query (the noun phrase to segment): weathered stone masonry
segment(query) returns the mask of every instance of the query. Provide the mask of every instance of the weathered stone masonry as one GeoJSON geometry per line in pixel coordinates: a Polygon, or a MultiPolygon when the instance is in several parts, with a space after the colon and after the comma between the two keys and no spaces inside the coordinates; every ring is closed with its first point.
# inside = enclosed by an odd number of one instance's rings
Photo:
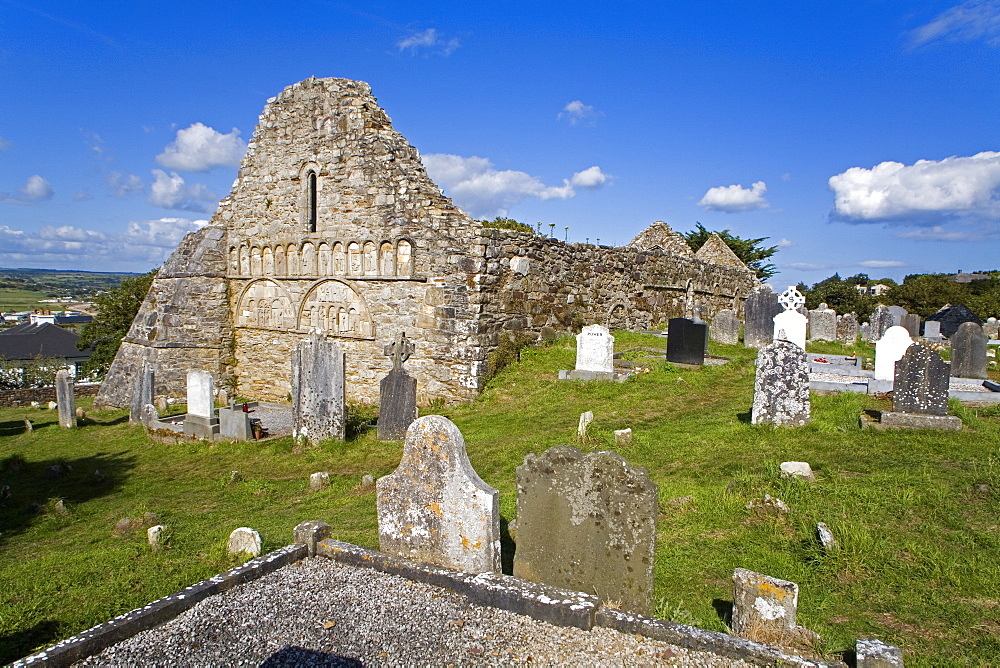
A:
{"type": "Polygon", "coordinates": [[[458,209],[427,176],[416,150],[394,129],[365,83],[339,79],[310,79],[289,87],[266,105],[230,195],[221,202],[209,225],[185,238],[158,275],[110,371],[98,400],[103,405],[125,406],[144,359],[157,364],[156,395],[182,396],[187,369],[202,368],[222,379],[232,378],[240,395],[283,401],[289,396],[291,350],[310,331],[318,328],[337,341],[346,354],[348,400],[378,401],[378,381],[392,366],[381,350],[403,330],[417,347],[407,366],[418,381],[418,401],[463,401],[478,394],[488,355],[504,331],[567,331],[595,321],[613,327],[649,327],[680,314],[697,298],[713,313],[720,308],[739,308],[755,281],[750,271],[700,260],[680,243],[640,243],[613,249],[485,228],[458,209]]]}

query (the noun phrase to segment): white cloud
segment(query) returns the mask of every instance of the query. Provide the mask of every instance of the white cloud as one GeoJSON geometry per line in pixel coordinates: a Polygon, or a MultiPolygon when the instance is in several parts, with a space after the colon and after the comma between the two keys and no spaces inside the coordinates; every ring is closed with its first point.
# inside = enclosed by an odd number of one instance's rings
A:
{"type": "Polygon", "coordinates": [[[0,151],[4,151],[8,149],[12,146],[12,143],[0,136],[0,151]]]}
{"type": "Polygon", "coordinates": [[[439,55],[448,56],[462,45],[456,37],[446,39],[434,28],[429,28],[423,31],[413,33],[399,40],[396,45],[399,51],[409,51],[415,54],[419,49],[435,53],[439,55]]]}
{"type": "Polygon", "coordinates": [[[776,245],[780,248],[787,248],[792,247],[797,245],[790,240],[783,238],[778,241],[776,245]]]}
{"type": "Polygon", "coordinates": [[[593,190],[605,184],[609,177],[597,165],[576,173],[569,179],[564,179],[562,186],[547,186],[538,179],[522,171],[510,170],[496,170],[489,159],[474,156],[469,158],[448,154],[427,154],[422,157],[425,166],[432,179],[444,188],[450,197],[473,217],[484,218],[495,216],[506,216],[511,208],[529,197],[545,200],[573,198],[576,193],[575,187],[593,190]]]}
{"type": "Polygon", "coordinates": [[[919,223],[954,215],[993,217],[1000,215],[1000,152],[982,152],[970,157],[950,157],[939,161],[921,160],[909,166],[896,162],[883,162],[870,169],[854,167],[829,179],[829,187],[835,194],[835,215],[856,222],[875,221],[886,222],[919,223]]]}
{"type": "Polygon", "coordinates": [[[85,191],[79,191],[73,194],[73,199],[76,201],[87,201],[93,199],[93,196],[89,192],[85,191]]]}
{"type": "Polygon", "coordinates": [[[206,213],[213,211],[218,201],[218,197],[201,184],[186,184],[185,180],[174,171],[169,175],[162,170],[154,169],[152,173],[156,179],[150,188],[150,193],[147,201],[151,204],[162,208],[183,210],[206,213]]]}
{"type": "Polygon", "coordinates": [[[911,239],[922,241],[973,242],[994,241],[1000,239],[1000,230],[994,226],[988,225],[977,228],[955,230],[946,228],[940,225],[922,227],[899,232],[894,235],[896,238],[911,239]]]}
{"type": "Polygon", "coordinates": [[[121,198],[133,193],[142,191],[145,186],[142,180],[138,175],[132,174],[127,174],[116,171],[110,171],[105,178],[107,186],[115,197],[121,198]]]}
{"type": "Polygon", "coordinates": [[[869,268],[890,268],[907,266],[903,261],[881,260],[866,260],[858,262],[858,266],[869,268]]]}
{"type": "Polygon", "coordinates": [[[595,110],[593,106],[584,104],[581,100],[573,100],[565,105],[564,109],[556,116],[560,120],[565,120],[571,125],[583,124],[592,126],[596,124],[597,118],[604,114],[595,110]]]}
{"type": "Polygon", "coordinates": [[[240,131],[234,127],[229,134],[223,134],[199,122],[177,131],[175,141],[165,147],[164,152],[156,157],[157,163],[164,167],[181,171],[203,172],[217,166],[239,166],[248,146],[240,137],[240,131]]]}
{"type": "Polygon", "coordinates": [[[929,22],[907,33],[909,47],[913,49],[937,42],[961,42],[982,40],[991,46],[1000,46],[1000,0],[967,0],[939,14],[929,22]]]}
{"type": "Polygon", "coordinates": [[[812,271],[813,270],[827,270],[837,265],[808,263],[800,262],[794,262],[783,266],[795,269],[812,271]]]}
{"type": "Polygon", "coordinates": [[[127,244],[132,245],[173,250],[187,233],[195,231],[205,226],[209,222],[205,220],[191,220],[184,218],[167,217],[155,220],[138,221],[130,221],[122,238],[127,244]]]}
{"type": "Polygon", "coordinates": [[[49,181],[37,174],[29,177],[23,187],[18,189],[16,196],[5,192],[0,192],[0,203],[15,204],[29,204],[50,199],[53,197],[54,192],[49,181]]]}
{"type": "Polygon", "coordinates": [[[710,188],[705,194],[698,204],[710,210],[732,213],[744,212],[769,207],[768,203],[764,196],[766,192],[766,185],[762,180],[752,184],[751,188],[744,188],[740,185],[721,186],[710,188]]]}

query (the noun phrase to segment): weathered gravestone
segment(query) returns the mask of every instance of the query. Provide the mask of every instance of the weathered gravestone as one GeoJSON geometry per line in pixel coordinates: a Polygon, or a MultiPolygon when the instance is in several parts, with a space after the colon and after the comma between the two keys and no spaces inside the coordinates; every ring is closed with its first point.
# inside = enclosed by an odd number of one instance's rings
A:
{"type": "Polygon", "coordinates": [[[855,668],[904,668],[903,652],[898,648],[878,639],[858,639],[855,644],[855,668]]]}
{"type": "Polygon", "coordinates": [[[253,557],[259,556],[261,552],[261,539],[259,533],[251,528],[247,527],[239,527],[231,533],[227,543],[227,552],[230,554],[236,554],[245,553],[253,557]]]}
{"type": "Polygon", "coordinates": [[[633,467],[619,454],[608,451],[584,453],[573,446],[555,446],[538,455],[529,453],[517,471],[517,548],[514,558],[514,576],[528,580],[593,594],[626,610],[647,614],[652,614],[658,490],[642,467],[633,467]]]}
{"type": "Polygon", "coordinates": [[[770,343],[773,339],[774,325],[773,318],[784,310],[778,301],[778,297],[770,286],[766,284],[762,284],[753,290],[747,298],[745,306],[744,345],[748,347],[760,348],[770,343]]]}
{"type": "Polygon", "coordinates": [[[69,428],[77,427],[76,416],[74,382],[72,374],[66,369],[56,372],[56,390],[58,409],[58,417],[60,427],[69,428]]]}
{"type": "Polygon", "coordinates": [[[859,334],[862,340],[867,341],[872,341],[872,327],[870,323],[865,322],[860,325],[859,334]]]}
{"type": "Polygon", "coordinates": [[[914,343],[906,330],[898,325],[887,329],[884,334],[875,344],[874,381],[893,381],[895,376],[895,364],[902,357],[906,349],[914,343]]]}
{"type": "Polygon", "coordinates": [[[804,350],[806,345],[806,334],[808,318],[797,310],[804,306],[804,296],[793,286],[789,286],[787,290],[779,296],[779,303],[786,309],[773,318],[773,340],[783,340],[792,342],[804,350]]]}
{"type": "Polygon", "coordinates": [[[796,645],[814,635],[796,624],[799,589],[797,584],[738,567],[733,574],[733,594],[732,631],[734,635],[765,644],[796,645]]]}
{"type": "Polygon", "coordinates": [[[828,308],[827,303],[821,303],[817,309],[808,311],[808,324],[809,340],[819,340],[834,341],[837,337],[837,315],[835,311],[828,308]]]}
{"type": "Polygon", "coordinates": [[[155,372],[151,364],[147,361],[143,361],[140,372],[133,380],[133,390],[131,400],[130,409],[129,422],[138,424],[142,422],[142,415],[143,407],[147,404],[152,404],[154,400],[153,394],[154,390],[155,372]]]}
{"type": "Polygon", "coordinates": [[[462,433],[449,419],[433,415],[417,418],[407,430],[401,462],[391,475],[379,478],[376,483],[377,509],[380,549],[387,553],[474,573],[500,572],[499,493],[480,479],[469,462],[462,433]]]}
{"type": "Polygon", "coordinates": [[[871,327],[868,339],[869,342],[876,342],[880,340],[888,329],[892,326],[892,316],[887,306],[880,305],[875,308],[870,318],[870,323],[871,327]]]}
{"type": "Polygon", "coordinates": [[[708,326],[685,318],[670,318],[668,325],[668,333],[666,349],[666,357],[668,362],[674,362],[684,364],[703,365],[707,340],[708,326]]]}
{"type": "Polygon", "coordinates": [[[800,426],[810,422],[809,369],[807,357],[803,349],[791,342],[779,340],[761,349],[757,355],[752,424],[770,423],[781,425],[800,426]]]}
{"type": "Polygon", "coordinates": [[[951,349],[951,376],[961,378],[987,379],[987,354],[988,337],[981,326],[973,322],[964,322],[959,326],[954,334],[950,337],[951,349]]]}
{"type": "Polygon", "coordinates": [[[1000,338],[1000,322],[994,317],[989,317],[983,327],[984,331],[991,340],[995,340],[1000,338]]]}
{"type": "Polygon", "coordinates": [[[734,345],[738,344],[741,323],[732,309],[723,309],[716,314],[711,323],[709,334],[712,340],[722,344],[730,345],[734,345]]]}
{"type": "Polygon", "coordinates": [[[187,378],[187,414],[185,415],[183,429],[185,435],[206,439],[212,439],[219,431],[218,419],[214,417],[214,381],[212,375],[206,371],[197,369],[188,371],[187,378]]]}
{"type": "Polygon", "coordinates": [[[321,334],[313,333],[310,338],[300,341],[293,352],[292,363],[293,435],[314,443],[323,439],[344,439],[346,424],[344,354],[336,343],[322,339],[321,334]]]}
{"type": "Polygon", "coordinates": [[[940,341],[944,338],[941,332],[941,322],[928,320],[923,323],[923,338],[929,341],[940,341]]]}
{"type": "Polygon", "coordinates": [[[908,313],[902,317],[900,325],[906,329],[912,338],[917,338],[920,334],[920,330],[921,320],[919,315],[914,313],[908,313]]]}
{"type": "Polygon", "coordinates": [[[889,315],[891,319],[892,326],[902,326],[902,318],[909,313],[904,307],[893,305],[888,307],[889,315]]]}
{"type": "Polygon", "coordinates": [[[606,327],[599,325],[590,325],[583,328],[581,332],[577,337],[577,353],[575,370],[584,371],[610,373],[614,372],[613,361],[614,338],[606,327]]]}
{"type": "Polygon", "coordinates": [[[880,425],[884,427],[909,427],[943,429],[961,429],[961,419],[947,415],[948,406],[949,374],[948,366],[934,349],[915,343],[908,347],[902,357],[896,362],[892,397],[893,411],[881,412],[880,425]]]}
{"type": "Polygon", "coordinates": [[[855,313],[847,313],[837,317],[837,327],[836,336],[837,340],[842,342],[853,343],[857,340],[859,333],[859,325],[855,313]]]}
{"type": "Polygon", "coordinates": [[[411,356],[415,349],[414,344],[406,338],[405,333],[401,333],[398,340],[384,346],[384,354],[392,358],[393,366],[391,370],[380,382],[380,392],[379,413],[377,425],[377,436],[379,440],[399,440],[405,437],[406,431],[417,415],[416,394],[416,379],[410,376],[402,365],[411,356]]]}

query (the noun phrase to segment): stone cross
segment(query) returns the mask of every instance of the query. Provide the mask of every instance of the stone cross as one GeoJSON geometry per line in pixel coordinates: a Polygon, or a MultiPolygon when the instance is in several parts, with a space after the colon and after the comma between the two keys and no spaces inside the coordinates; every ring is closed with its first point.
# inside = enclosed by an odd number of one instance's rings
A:
{"type": "Polygon", "coordinates": [[[778,296],[778,301],[785,310],[796,310],[805,304],[805,297],[799,292],[795,286],[789,286],[785,291],[778,296]]]}
{"type": "Polygon", "coordinates": [[[954,334],[950,337],[951,349],[951,376],[960,378],[987,379],[987,355],[988,337],[981,326],[973,322],[965,322],[960,325],[954,334]]]}
{"type": "Polygon", "coordinates": [[[56,372],[56,386],[59,426],[66,428],[72,428],[77,426],[76,418],[74,382],[73,377],[68,370],[63,369],[56,372]]]}
{"type": "Polygon", "coordinates": [[[379,414],[377,425],[377,436],[379,440],[399,440],[405,437],[407,430],[417,415],[416,394],[416,380],[408,374],[403,365],[415,350],[415,345],[406,338],[405,333],[401,333],[399,339],[385,346],[384,351],[386,355],[392,357],[393,367],[390,371],[380,382],[379,414]]]}
{"type": "Polygon", "coordinates": [[[949,367],[935,350],[916,343],[907,348],[901,358],[896,362],[892,397],[893,411],[909,413],[944,416],[948,411],[949,367]]]}
{"type": "Polygon", "coordinates": [[[613,361],[614,339],[610,334],[608,329],[600,325],[595,324],[583,328],[581,333],[577,335],[577,347],[576,370],[612,373],[614,372],[613,361]]]}
{"type": "Polygon", "coordinates": [[[336,343],[326,340],[314,333],[309,339],[300,341],[293,352],[292,362],[293,434],[296,438],[302,438],[314,443],[324,439],[345,439],[346,422],[344,354],[336,343]]]}
{"type": "Polygon", "coordinates": [[[397,341],[394,341],[384,346],[384,354],[392,358],[394,370],[401,369],[404,362],[407,361],[415,350],[415,344],[406,338],[405,332],[401,332],[397,341]]]}
{"type": "Polygon", "coordinates": [[[646,614],[652,614],[658,489],[642,467],[633,467],[617,453],[606,451],[584,453],[575,447],[555,446],[540,455],[528,454],[517,470],[517,549],[515,553],[513,574],[523,579],[596,595],[605,601],[613,601],[625,610],[646,614]]]}
{"type": "Polygon", "coordinates": [[[913,344],[908,332],[903,327],[895,326],[888,328],[875,346],[874,380],[893,381],[895,376],[895,364],[903,355],[908,347],[913,344]]]}
{"type": "Polygon", "coordinates": [[[809,365],[804,349],[788,341],[778,340],[760,350],[757,357],[752,416],[752,424],[769,423],[780,425],[801,426],[810,422],[809,365]]]}
{"type": "Polygon", "coordinates": [[[401,462],[394,472],[377,480],[376,489],[380,550],[391,554],[473,573],[500,572],[499,493],[480,479],[468,459],[464,439],[458,428],[444,416],[430,415],[415,420],[407,430],[401,462]]]}

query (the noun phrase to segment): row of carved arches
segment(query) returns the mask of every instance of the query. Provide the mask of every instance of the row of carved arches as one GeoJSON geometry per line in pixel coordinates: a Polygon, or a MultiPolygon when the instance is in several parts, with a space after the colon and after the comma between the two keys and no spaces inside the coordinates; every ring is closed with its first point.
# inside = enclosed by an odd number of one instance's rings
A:
{"type": "Polygon", "coordinates": [[[368,307],[363,297],[347,284],[337,280],[322,281],[314,286],[297,306],[282,286],[271,280],[263,279],[252,282],[244,291],[239,300],[236,320],[238,326],[263,329],[277,329],[286,331],[319,329],[331,334],[350,337],[373,338],[374,331],[368,307]]]}
{"type": "Polygon", "coordinates": [[[230,248],[229,255],[230,272],[242,276],[318,276],[395,277],[409,278],[414,274],[414,255],[412,242],[406,239],[399,239],[394,242],[352,241],[345,243],[338,241],[332,243],[307,241],[301,244],[279,244],[272,246],[260,246],[245,244],[230,248]]]}

